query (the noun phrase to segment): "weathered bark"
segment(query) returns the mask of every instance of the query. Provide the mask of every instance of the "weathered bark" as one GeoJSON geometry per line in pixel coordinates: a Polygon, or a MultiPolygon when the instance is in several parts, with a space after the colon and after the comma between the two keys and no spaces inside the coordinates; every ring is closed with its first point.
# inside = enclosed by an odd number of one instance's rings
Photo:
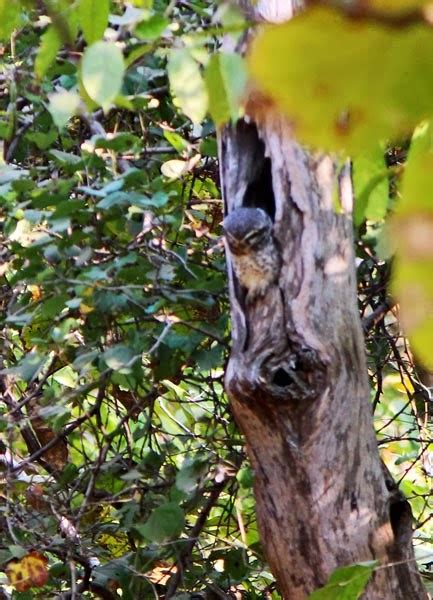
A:
{"type": "MultiPolygon", "coordinates": [[[[223,193],[227,212],[243,206],[264,208],[274,221],[274,233],[281,249],[283,264],[278,282],[270,288],[263,298],[247,304],[232,271],[228,254],[233,332],[232,352],[226,375],[226,387],[236,419],[245,436],[247,449],[254,470],[258,520],[266,556],[285,600],[300,600],[325,582],[336,567],[378,558],[383,566],[377,570],[363,597],[369,600],[427,599],[413,558],[411,510],[380,463],[372,422],[363,337],[357,307],[351,217],[352,192],[349,165],[339,171],[329,156],[308,153],[294,140],[287,122],[257,97],[252,97],[247,108],[248,119],[224,130],[220,136],[220,156],[223,193]],[[341,211],[334,210],[336,193],[340,199],[341,211]]],[[[260,17],[280,21],[279,5],[284,6],[284,18],[290,17],[289,1],[275,0],[264,5],[264,0],[252,9],[260,17]]]]}

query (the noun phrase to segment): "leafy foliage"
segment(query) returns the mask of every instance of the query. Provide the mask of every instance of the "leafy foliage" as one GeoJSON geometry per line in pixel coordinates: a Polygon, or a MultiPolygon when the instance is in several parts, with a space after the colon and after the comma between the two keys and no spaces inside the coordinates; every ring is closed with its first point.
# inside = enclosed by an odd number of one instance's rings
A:
{"type": "MultiPolygon", "coordinates": [[[[223,391],[223,367],[228,351],[229,329],[221,235],[222,204],[218,187],[215,127],[239,116],[247,75],[240,56],[216,50],[216,36],[229,32],[236,40],[246,27],[242,17],[229,6],[215,8],[204,0],[192,3],[94,1],[0,2],[0,39],[4,41],[0,86],[0,137],[4,146],[0,169],[0,394],[0,461],[2,469],[0,506],[2,585],[13,584],[12,598],[45,598],[75,589],[92,597],[133,599],[159,596],[189,598],[197,591],[211,597],[241,593],[247,598],[280,598],[263,559],[255,520],[251,473],[223,391]]],[[[420,527],[418,536],[425,549],[432,536],[428,525],[429,489],[426,477],[427,415],[418,369],[387,303],[390,255],[384,251],[384,219],[399,195],[399,170],[405,159],[406,147],[384,153],[372,131],[365,135],[374,150],[355,159],[354,181],[360,197],[356,217],[360,306],[365,325],[380,442],[391,468],[402,475],[420,527]]],[[[329,585],[353,586],[367,582],[371,569],[358,579],[359,564],[343,582],[337,572],[329,585]]],[[[388,3],[375,1],[372,8],[389,10],[388,3]]],[[[401,1],[402,10],[421,4],[401,1]]],[[[406,189],[411,186],[408,162],[406,189]]]]}
{"type": "Polygon", "coordinates": [[[251,52],[249,63],[251,72],[261,87],[295,123],[297,133],[308,143],[326,149],[339,149],[354,154],[373,145],[379,140],[392,140],[403,134],[407,134],[422,119],[431,117],[432,111],[429,99],[433,84],[431,59],[433,42],[429,25],[421,21],[411,26],[392,29],[373,20],[360,23],[333,10],[320,7],[311,10],[282,25],[271,26],[256,39],[251,52]],[[276,56],[288,57],[287,61],[272,60],[276,56]]]}
{"type": "Polygon", "coordinates": [[[260,559],[251,488],[245,487],[234,477],[244,460],[242,444],[232,422],[222,388],[222,367],[228,343],[228,316],[220,229],[222,206],[217,184],[215,131],[210,120],[198,125],[206,113],[202,68],[213,45],[212,35],[202,35],[213,13],[205,3],[195,9],[158,5],[152,8],[84,0],[34,8],[32,2],[6,14],[1,131],[5,159],[0,168],[1,243],[2,397],[0,424],[4,473],[0,520],[4,538],[0,558],[18,597],[31,587],[35,598],[69,589],[73,580],[96,597],[101,586],[114,598],[151,597],[161,583],[194,591],[212,587],[226,591],[234,584],[261,591],[272,582],[260,559]],[[28,576],[35,547],[49,566],[40,577],[28,576]],[[172,103],[169,86],[187,115],[190,101],[198,112],[195,128],[172,103]],[[232,567],[223,556],[235,547],[244,568],[232,567]]]}
{"type": "Polygon", "coordinates": [[[374,562],[358,564],[336,569],[330,578],[328,583],[322,588],[314,592],[309,596],[309,600],[333,600],[337,598],[340,600],[356,600],[361,597],[367,583],[370,578],[377,563],[373,561],[374,562]]]}

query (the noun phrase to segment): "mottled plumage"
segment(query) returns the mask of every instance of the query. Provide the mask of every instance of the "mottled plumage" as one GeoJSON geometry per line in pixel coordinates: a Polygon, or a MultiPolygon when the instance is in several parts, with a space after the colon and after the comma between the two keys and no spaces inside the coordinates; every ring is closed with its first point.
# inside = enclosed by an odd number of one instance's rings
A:
{"type": "Polygon", "coordinates": [[[223,228],[230,252],[235,273],[241,285],[247,289],[247,300],[251,301],[260,296],[265,294],[268,288],[277,278],[280,268],[280,255],[273,236],[273,224],[266,212],[258,208],[238,208],[230,213],[223,221],[223,228]]]}

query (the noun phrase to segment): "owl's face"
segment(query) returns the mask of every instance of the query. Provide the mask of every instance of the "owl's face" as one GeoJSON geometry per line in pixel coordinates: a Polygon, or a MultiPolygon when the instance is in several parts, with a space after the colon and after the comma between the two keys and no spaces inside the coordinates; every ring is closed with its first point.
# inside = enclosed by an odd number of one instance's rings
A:
{"type": "Polygon", "coordinates": [[[269,216],[262,209],[256,208],[240,208],[235,210],[226,217],[223,222],[223,229],[230,251],[234,254],[238,255],[251,253],[256,251],[266,244],[270,240],[272,229],[272,222],[269,216]]]}

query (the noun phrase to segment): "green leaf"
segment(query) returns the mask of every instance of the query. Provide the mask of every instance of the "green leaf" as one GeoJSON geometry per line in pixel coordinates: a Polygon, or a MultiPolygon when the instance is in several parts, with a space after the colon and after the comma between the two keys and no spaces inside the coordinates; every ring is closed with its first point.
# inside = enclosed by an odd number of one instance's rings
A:
{"type": "Polygon", "coordinates": [[[134,33],[139,39],[147,40],[151,40],[158,39],[165,30],[169,24],[169,20],[162,15],[158,14],[155,14],[148,19],[140,22],[135,28],[134,33]]]}
{"type": "Polygon", "coordinates": [[[252,489],[254,481],[252,468],[248,466],[240,468],[236,476],[236,478],[239,483],[240,487],[246,489],[252,489]]]}
{"type": "Polygon", "coordinates": [[[66,166],[77,166],[83,163],[82,158],[74,154],[69,153],[58,150],[51,150],[49,153],[52,157],[58,161],[61,165],[66,166]]]}
{"type": "Polygon", "coordinates": [[[61,46],[61,39],[57,30],[51,25],[42,36],[41,41],[35,61],[35,73],[38,78],[42,79],[51,65],[52,65],[56,58],[58,52],[61,46]]]}
{"type": "Polygon", "coordinates": [[[198,459],[193,460],[186,458],[176,476],[176,486],[178,489],[186,494],[192,493],[197,487],[202,478],[207,471],[208,459],[201,457],[198,459]]]}
{"type": "Polygon", "coordinates": [[[265,26],[253,44],[248,61],[250,71],[257,85],[294,123],[296,133],[307,143],[326,149],[341,149],[353,154],[386,140],[410,132],[416,124],[433,113],[430,100],[433,89],[433,37],[429,26],[420,22],[406,27],[391,28],[372,20],[360,21],[345,17],[340,13],[324,7],[317,7],[301,14],[285,24],[265,26]]]}
{"type": "Polygon", "coordinates": [[[199,151],[201,155],[213,157],[217,157],[218,155],[218,149],[216,140],[213,138],[207,138],[202,140],[200,146],[199,151]]]}
{"type": "Polygon", "coordinates": [[[30,352],[19,362],[17,366],[4,369],[1,370],[0,373],[8,374],[27,382],[32,381],[39,374],[47,359],[47,357],[35,352],[30,352]]]}
{"type": "Polygon", "coordinates": [[[231,549],[224,557],[224,573],[230,576],[231,579],[238,580],[242,579],[248,571],[248,560],[246,556],[244,551],[240,549],[231,549]]]}
{"type": "Polygon", "coordinates": [[[17,545],[9,545],[8,548],[9,552],[12,557],[20,559],[28,553],[28,550],[27,550],[21,546],[17,545]]]}
{"type": "Polygon", "coordinates": [[[72,464],[67,464],[64,469],[59,480],[59,481],[61,485],[65,485],[69,483],[78,477],[79,473],[79,469],[76,465],[71,463],[72,464]]]}
{"type": "Polygon", "coordinates": [[[113,101],[120,92],[122,84],[125,67],[121,50],[113,43],[100,41],[87,48],[83,56],[81,69],[82,81],[86,91],[90,98],[103,107],[105,112],[113,101]]]}
{"type": "Polygon", "coordinates": [[[163,134],[165,138],[171,145],[174,148],[180,153],[184,151],[184,150],[188,148],[189,144],[182,136],[175,132],[164,130],[163,134]]]}
{"type": "Polygon", "coordinates": [[[323,587],[313,592],[308,598],[308,600],[356,600],[360,598],[374,570],[377,565],[377,561],[371,561],[369,562],[356,564],[336,569],[331,575],[327,584],[323,587]]]}
{"type": "Polygon", "coordinates": [[[57,138],[59,134],[56,128],[52,127],[47,133],[37,132],[31,132],[26,135],[26,139],[36,144],[37,147],[42,150],[45,150],[51,146],[57,138]]]}
{"type": "Polygon", "coordinates": [[[78,11],[79,21],[85,40],[89,45],[101,39],[102,38],[108,23],[110,4],[109,0],[79,0],[78,11]]]}
{"type": "Polygon", "coordinates": [[[19,2],[8,0],[0,0],[0,40],[7,40],[18,23],[20,14],[20,6],[19,2]]]}
{"type": "Polygon", "coordinates": [[[244,93],[247,80],[247,75],[244,61],[238,54],[232,53],[219,53],[213,55],[206,69],[205,78],[209,96],[209,111],[217,127],[218,127],[230,120],[234,121],[239,118],[240,101],[244,93]]]}
{"type": "Polygon", "coordinates": [[[161,171],[163,175],[170,179],[178,179],[188,171],[188,161],[177,159],[173,159],[163,163],[161,167],[161,171]]]}
{"type": "Polygon", "coordinates": [[[147,522],[143,525],[136,525],[135,527],[142,536],[146,538],[151,542],[160,543],[173,539],[179,536],[183,530],[185,525],[185,519],[183,511],[174,501],[160,506],[153,510],[147,522]]]}
{"type": "Polygon", "coordinates": [[[200,123],[204,118],[206,114],[208,106],[208,97],[205,85],[198,65],[188,50],[184,49],[177,49],[170,52],[167,68],[171,91],[185,115],[189,117],[194,123],[200,123]]]}
{"type": "Polygon", "coordinates": [[[128,374],[132,372],[133,364],[141,357],[129,347],[123,344],[119,344],[106,350],[102,355],[105,362],[108,367],[113,370],[123,374],[128,374]]]}
{"type": "Polygon", "coordinates": [[[65,303],[69,296],[65,294],[59,294],[55,296],[44,301],[38,308],[38,317],[39,315],[44,319],[51,319],[60,314],[65,305],[65,303]]]}
{"type": "Polygon", "coordinates": [[[98,137],[95,141],[95,148],[100,148],[109,149],[113,150],[117,152],[124,152],[128,150],[138,148],[142,142],[137,136],[127,132],[123,132],[114,135],[108,139],[103,137],[98,137]]]}
{"type": "Polygon", "coordinates": [[[77,113],[81,101],[78,93],[73,91],[62,90],[49,95],[49,103],[48,108],[53,118],[55,125],[60,129],[67,125],[70,118],[77,113]]]}
{"type": "Polygon", "coordinates": [[[389,199],[389,190],[388,179],[389,173],[385,160],[383,149],[379,144],[367,154],[361,154],[353,159],[353,182],[355,194],[354,221],[357,227],[366,219],[374,222],[383,220],[386,215],[389,199]]]}
{"type": "Polygon", "coordinates": [[[398,205],[389,230],[397,253],[393,271],[392,292],[398,298],[400,305],[400,314],[405,333],[409,336],[413,351],[427,368],[433,369],[433,356],[431,350],[433,339],[433,281],[431,275],[433,271],[433,204],[431,194],[433,187],[433,128],[431,123],[423,123],[414,133],[402,181],[401,192],[402,197],[398,205]]]}

